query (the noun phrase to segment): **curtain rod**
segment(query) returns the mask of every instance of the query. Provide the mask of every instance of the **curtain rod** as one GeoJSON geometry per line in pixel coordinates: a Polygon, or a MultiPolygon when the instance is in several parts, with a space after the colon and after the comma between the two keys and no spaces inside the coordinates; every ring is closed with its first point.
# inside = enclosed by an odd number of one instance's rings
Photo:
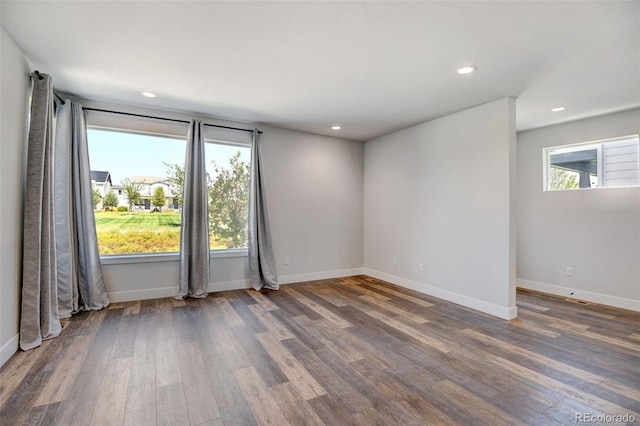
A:
{"type": "MultiPolygon", "coordinates": [[[[109,110],[87,107],[83,107],[84,110],[89,110],[99,112],[111,113],[144,118],[155,119],[176,122],[180,123],[189,124],[190,121],[178,119],[174,119],[162,117],[139,114],[117,111],[109,110]]],[[[220,128],[224,129],[241,131],[248,132],[253,132],[253,130],[247,129],[228,126],[210,124],[204,123],[205,126],[220,128]]],[[[40,80],[45,78],[40,74],[38,70],[33,71],[40,80]]],[[[64,106],[65,102],[57,93],[53,92],[64,106]]],[[[262,131],[258,131],[259,134],[262,134],[262,131]]]]}
{"type": "MultiPolygon", "coordinates": [[[[53,93],[56,98],[64,105],[65,103],[65,101],[54,91],[53,93]]],[[[38,72],[40,71],[36,70],[34,72],[38,78],[39,80],[43,80],[45,78],[38,72]]]]}
{"type": "MultiPolygon", "coordinates": [[[[190,121],[179,119],[175,119],[155,116],[140,114],[117,111],[87,107],[83,107],[84,110],[117,114],[136,117],[153,119],[189,124],[190,121]]],[[[219,125],[204,123],[202,123],[206,126],[219,128],[240,131],[249,132],[253,132],[253,130],[247,129],[228,126],[219,125]]],[[[262,134],[262,131],[258,131],[259,134],[262,134]]]]}

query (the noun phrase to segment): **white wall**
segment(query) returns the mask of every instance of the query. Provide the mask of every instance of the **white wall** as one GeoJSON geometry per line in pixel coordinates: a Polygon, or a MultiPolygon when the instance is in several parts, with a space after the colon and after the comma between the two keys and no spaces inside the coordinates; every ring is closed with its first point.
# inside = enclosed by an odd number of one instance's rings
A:
{"type": "Polygon", "coordinates": [[[1,27],[0,30],[0,97],[1,101],[0,118],[0,199],[2,203],[0,209],[0,367],[18,349],[18,330],[22,259],[22,208],[23,164],[25,157],[25,138],[29,90],[29,67],[23,54],[1,27]]]}
{"type": "Polygon", "coordinates": [[[334,276],[342,276],[346,274],[361,273],[363,262],[363,194],[364,152],[362,143],[280,129],[265,127],[262,142],[270,222],[279,275],[284,276],[287,282],[315,279],[313,274],[330,272],[334,276]],[[284,265],[284,256],[290,259],[290,265],[284,265]]]}
{"type": "Polygon", "coordinates": [[[364,228],[364,273],[504,318],[515,318],[515,181],[515,103],[513,99],[505,98],[387,135],[365,143],[364,228]],[[419,263],[423,263],[425,270],[419,271],[419,263]],[[394,256],[398,265],[391,264],[394,256]]]}
{"type": "MultiPolygon", "coordinates": [[[[353,141],[258,125],[263,132],[261,139],[264,178],[268,197],[268,210],[280,283],[287,283],[357,274],[362,273],[363,257],[363,143],[353,141]],[[284,264],[284,256],[289,258],[289,265],[284,264]]],[[[107,288],[113,301],[136,300],[177,295],[178,271],[177,255],[170,260],[135,263],[116,263],[106,260],[103,267],[107,288]]],[[[211,273],[210,292],[249,287],[248,260],[245,252],[238,254],[211,259],[211,273]]],[[[183,114],[137,109],[130,107],[82,101],[84,105],[184,119],[189,117],[183,114]]],[[[166,123],[147,121],[143,130],[167,134],[186,134],[186,125],[171,126],[166,123]]],[[[108,126],[123,125],[119,117],[91,112],[87,123],[108,126]]],[[[253,125],[204,118],[206,122],[249,128],[253,125]]],[[[247,136],[234,131],[236,137],[247,136]]],[[[129,125],[138,125],[128,120],[129,125]]]]}
{"type": "Polygon", "coordinates": [[[543,148],[548,147],[640,133],[640,109],[518,133],[518,178],[519,184],[517,266],[518,286],[565,296],[571,295],[576,298],[632,309],[640,310],[640,188],[605,188],[586,190],[543,192],[543,148]],[[573,276],[564,275],[566,266],[573,267],[573,276]]]}

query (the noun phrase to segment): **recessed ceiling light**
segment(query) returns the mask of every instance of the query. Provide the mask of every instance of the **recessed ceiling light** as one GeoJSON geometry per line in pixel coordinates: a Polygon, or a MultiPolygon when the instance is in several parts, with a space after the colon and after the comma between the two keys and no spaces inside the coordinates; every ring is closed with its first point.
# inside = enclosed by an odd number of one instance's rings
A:
{"type": "Polygon", "coordinates": [[[475,71],[476,71],[477,67],[472,65],[465,65],[467,66],[463,66],[457,69],[457,73],[462,75],[469,74],[475,71]]]}
{"type": "Polygon", "coordinates": [[[337,125],[335,125],[330,128],[335,131],[341,130],[341,126],[337,125]]]}
{"type": "Polygon", "coordinates": [[[556,107],[551,109],[552,112],[560,112],[566,110],[566,107],[556,107]]]}
{"type": "Polygon", "coordinates": [[[143,93],[142,91],[142,95],[149,98],[153,98],[156,97],[156,94],[151,92],[144,91],[143,93]]]}

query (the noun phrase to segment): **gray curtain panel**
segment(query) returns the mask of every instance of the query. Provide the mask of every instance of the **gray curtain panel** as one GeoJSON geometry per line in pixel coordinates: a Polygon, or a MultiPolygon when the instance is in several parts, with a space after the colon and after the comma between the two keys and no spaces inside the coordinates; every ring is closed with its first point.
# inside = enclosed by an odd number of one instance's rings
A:
{"type": "Polygon", "coordinates": [[[179,293],[176,299],[181,300],[187,297],[203,298],[207,296],[207,291],[209,279],[209,256],[208,207],[207,176],[204,149],[204,126],[200,121],[192,120],[190,124],[188,133],[183,190],[183,202],[180,249],[179,293]]]}
{"type": "Polygon", "coordinates": [[[69,318],[73,312],[78,312],[77,273],[75,268],[77,260],[76,241],[70,225],[73,220],[73,200],[71,162],[71,147],[70,134],[71,118],[69,100],[64,105],[56,101],[56,132],[54,148],[54,197],[56,201],[54,207],[56,242],[56,255],[59,314],[61,318],[69,318]]]}
{"type": "Polygon", "coordinates": [[[22,299],[20,329],[20,348],[26,351],[41,345],[42,340],[58,336],[62,330],[58,314],[56,256],[56,247],[53,210],[54,201],[53,190],[53,91],[51,77],[41,73],[42,79],[33,74],[33,86],[26,172],[26,191],[24,207],[22,299]]]}
{"type": "Polygon", "coordinates": [[[56,225],[56,246],[58,277],[58,298],[60,318],[67,318],[81,310],[99,310],[109,305],[110,301],[106,288],[100,263],[92,199],[92,192],[85,116],[81,105],[68,100],[63,104],[57,103],[55,151],[55,180],[54,191],[56,203],[54,212],[56,225]]]}
{"type": "Polygon", "coordinates": [[[262,170],[259,137],[259,133],[256,128],[253,134],[251,168],[249,204],[248,235],[248,247],[250,276],[253,288],[257,290],[264,288],[278,291],[279,287],[268,218],[266,200],[262,170]]]}

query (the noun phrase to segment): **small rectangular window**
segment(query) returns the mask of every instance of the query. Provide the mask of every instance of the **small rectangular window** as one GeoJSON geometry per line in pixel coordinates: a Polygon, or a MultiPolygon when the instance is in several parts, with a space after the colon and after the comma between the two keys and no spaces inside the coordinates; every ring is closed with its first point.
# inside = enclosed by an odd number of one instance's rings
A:
{"type": "Polygon", "coordinates": [[[544,150],[544,165],[545,191],[620,187],[639,186],[639,142],[638,135],[618,138],[546,148],[544,150]]]}

